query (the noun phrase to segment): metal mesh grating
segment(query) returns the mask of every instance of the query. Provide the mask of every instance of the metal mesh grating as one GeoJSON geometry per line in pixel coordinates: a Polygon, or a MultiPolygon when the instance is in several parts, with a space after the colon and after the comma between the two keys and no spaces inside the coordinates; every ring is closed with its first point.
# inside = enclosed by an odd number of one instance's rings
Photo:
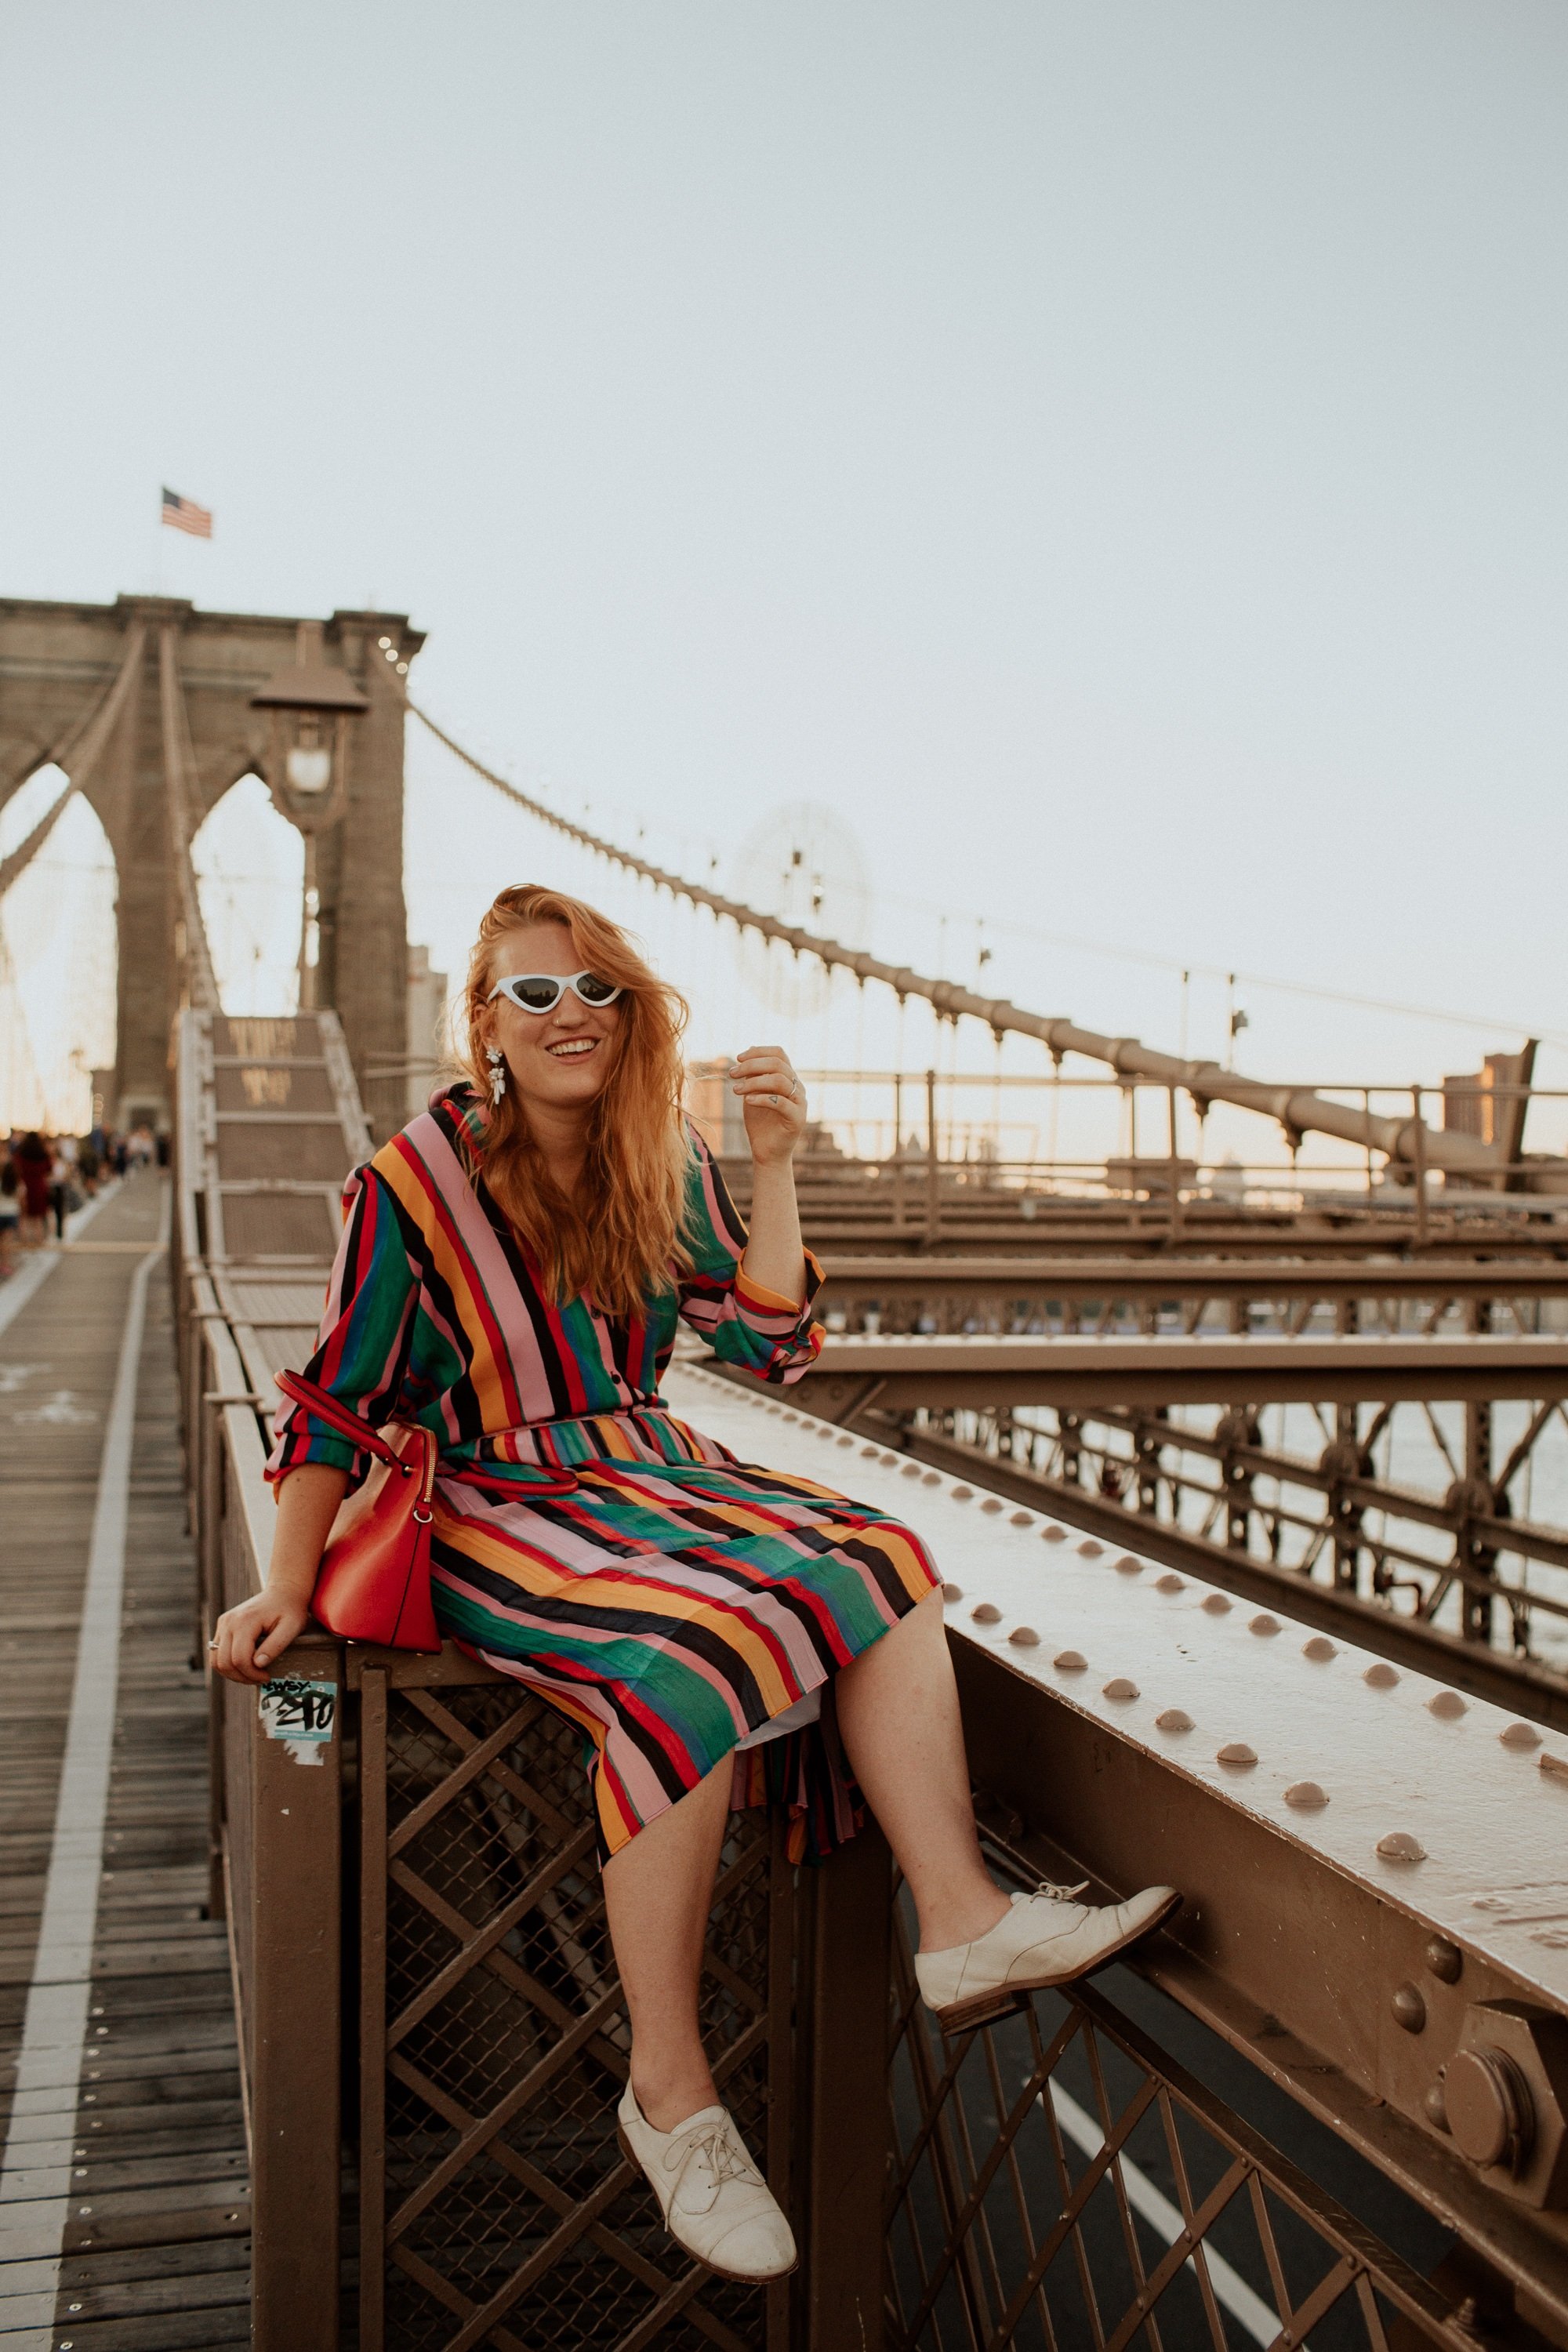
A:
{"type": "Polygon", "coordinates": [[[1446,2298],[1092,1990],[1047,1996],[987,2027],[946,2039],[918,2000],[903,1921],[896,1930],[892,2171],[889,2207],[887,2344],[890,2352],[999,2352],[1015,2345],[1053,2352],[1117,2352],[1135,2341],[1152,2352],[1238,2352],[1258,2344],[1382,2352],[1425,2344],[1474,2346],[1446,2298]]]}
{"type": "MultiPolygon", "coordinates": [[[[462,2352],[481,2345],[584,2352],[716,2346],[749,2352],[769,2341],[766,2297],[689,2266],[665,2233],[650,2190],[618,2152],[613,2113],[626,2079],[629,2038],[607,1933],[578,1732],[511,1684],[396,1689],[367,1671],[362,1691],[362,1769],[368,1785],[363,1795],[362,2003],[366,2028],[362,2105],[362,2352],[462,2352]]],[[[761,1815],[739,1816],[721,1864],[701,1997],[702,2019],[721,2089],[760,2158],[767,2146],[772,2068],[791,2064],[786,1971],[770,1966],[769,1921],[778,1922],[782,1855],[761,1815]],[[784,2019],[770,2011],[770,1987],[785,1986],[784,2019]]]]}

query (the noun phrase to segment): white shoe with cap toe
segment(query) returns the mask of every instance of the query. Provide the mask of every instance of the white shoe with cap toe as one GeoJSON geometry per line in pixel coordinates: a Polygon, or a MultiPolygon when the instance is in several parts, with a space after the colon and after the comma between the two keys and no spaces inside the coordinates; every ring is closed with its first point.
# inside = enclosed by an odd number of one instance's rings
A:
{"type": "Polygon", "coordinates": [[[1084,1886],[1068,1888],[1047,1884],[1033,1894],[1014,1894],[1007,1912],[985,1935],[970,1943],[916,1956],[915,1969],[922,1998],[950,2032],[977,2024],[1013,2007],[1028,1992],[1071,1982],[1104,1964],[1176,1911],[1183,1898],[1167,1885],[1149,1888],[1121,1904],[1098,1908],[1075,1900],[1084,1886]]]}
{"type": "Polygon", "coordinates": [[[629,2080],[617,2111],[618,2137],[625,2153],[641,2166],[654,2189],[670,2235],[690,2254],[722,2277],[751,2284],[783,2277],[796,2268],[797,2252],[789,2223],[752,2159],[727,2109],[718,2104],[701,2109],[668,2132],[658,2131],[644,2118],[629,2080]]]}

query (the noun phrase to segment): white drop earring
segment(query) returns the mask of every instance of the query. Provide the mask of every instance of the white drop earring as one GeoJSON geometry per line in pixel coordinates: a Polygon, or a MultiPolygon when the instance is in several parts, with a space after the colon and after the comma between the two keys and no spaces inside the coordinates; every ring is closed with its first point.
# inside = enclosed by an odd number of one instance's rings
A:
{"type": "Polygon", "coordinates": [[[506,1086],[506,1066],[503,1055],[500,1048],[492,1046],[487,1050],[487,1058],[490,1066],[490,1094],[492,1104],[499,1105],[504,1096],[506,1086]]]}

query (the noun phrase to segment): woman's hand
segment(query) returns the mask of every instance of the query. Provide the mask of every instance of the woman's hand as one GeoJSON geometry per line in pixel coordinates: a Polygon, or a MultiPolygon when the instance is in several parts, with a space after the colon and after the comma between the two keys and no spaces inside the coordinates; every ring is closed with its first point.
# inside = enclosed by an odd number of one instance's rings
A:
{"type": "Polygon", "coordinates": [[[729,1071],[732,1092],[742,1099],[744,1122],[753,1163],[758,1167],[788,1164],[804,1134],[806,1118],[805,1090],[782,1048],[760,1045],[738,1054],[729,1071]]]}
{"type": "Polygon", "coordinates": [[[216,1671],[237,1684],[264,1685],[268,1679],[270,1667],[300,1633],[309,1618],[309,1603],[291,1590],[268,1583],[259,1593],[223,1613],[218,1619],[210,1654],[216,1671]]]}
{"type": "Polygon", "coordinates": [[[309,1619],[310,1599],[328,1536],[350,1483],[347,1472],[325,1464],[298,1465],[284,1476],[275,1491],[278,1508],[272,1554],[263,1591],[220,1615],[208,1649],[215,1670],[236,1684],[266,1684],[271,1666],[300,1633],[309,1619]]]}

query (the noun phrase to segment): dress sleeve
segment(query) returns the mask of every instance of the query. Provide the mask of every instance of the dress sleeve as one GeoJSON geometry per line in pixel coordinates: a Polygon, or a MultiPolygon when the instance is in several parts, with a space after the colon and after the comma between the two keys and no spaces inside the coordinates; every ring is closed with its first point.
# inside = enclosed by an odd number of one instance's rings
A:
{"type": "MultiPolygon", "coordinates": [[[[406,1373],[420,1281],[391,1194],[372,1165],[351,1172],[343,1192],[344,1223],[314,1353],[303,1374],[377,1427],[391,1418],[406,1373]]],[[[303,1464],[318,1463],[344,1469],[356,1487],[367,1471],[370,1456],[301,1406],[288,1400],[275,1417],[273,1447],[264,1475],[276,1482],[303,1464]]]]}
{"type": "Polygon", "coordinates": [[[693,1268],[679,1277],[679,1315],[722,1361],[738,1366],[772,1383],[786,1383],[800,1377],[820,1350],[824,1332],[810,1312],[823,1278],[819,1262],[806,1251],[805,1300],[799,1306],[754,1282],[740,1265],[748,1234],[710,1150],[695,1129],[689,1131],[693,1159],[689,1174],[684,1236],[693,1268]]]}

